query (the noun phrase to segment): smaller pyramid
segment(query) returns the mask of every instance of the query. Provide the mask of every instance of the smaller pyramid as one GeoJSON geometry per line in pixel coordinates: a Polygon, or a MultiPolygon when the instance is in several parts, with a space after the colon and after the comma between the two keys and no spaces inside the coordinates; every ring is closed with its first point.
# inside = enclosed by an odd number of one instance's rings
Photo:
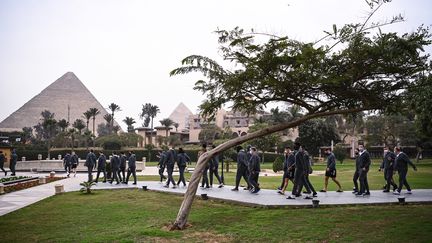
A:
{"type": "Polygon", "coordinates": [[[174,109],[174,110],[168,118],[179,124],[178,131],[182,131],[188,129],[189,129],[189,124],[188,120],[191,115],[193,115],[193,114],[187,106],[182,102],[174,109]]]}
{"type": "MultiPolygon", "coordinates": [[[[0,131],[21,131],[23,127],[32,127],[36,125],[40,122],[42,111],[47,110],[55,114],[54,118],[57,120],[64,119],[69,120],[71,125],[76,119],[81,119],[85,121],[82,114],[90,108],[97,108],[100,110],[100,114],[96,116],[95,125],[96,129],[98,124],[106,122],[104,121],[103,116],[108,113],[106,110],[93,95],[78,78],[73,72],[68,72],[58,79],[30,100],[0,123],[0,131]]],[[[90,120],[89,129],[92,130],[92,120],[90,120]]]]}

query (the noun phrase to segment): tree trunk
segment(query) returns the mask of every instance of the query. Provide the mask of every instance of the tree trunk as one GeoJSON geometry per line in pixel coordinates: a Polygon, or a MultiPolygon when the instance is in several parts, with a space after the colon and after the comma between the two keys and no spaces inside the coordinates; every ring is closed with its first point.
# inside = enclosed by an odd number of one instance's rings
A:
{"type": "Polygon", "coordinates": [[[265,128],[249,134],[228,141],[201,155],[198,160],[194,171],[192,175],[177,216],[175,221],[171,227],[171,230],[182,230],[185,228],[192,204],[196,194],[197,189],[207,161],[215,155],[229,149],[230,148],[250,140],[280,131],[298,126],[306,121],[314,118],[338,114],[344,114],[358,112],[360,111],[373,109],[375,107],[369,107],[368,109],[364,108],[360,108],[334,111],[318,112],[306,115],[296,120],[286,123],[279,124],[265,128]]]}

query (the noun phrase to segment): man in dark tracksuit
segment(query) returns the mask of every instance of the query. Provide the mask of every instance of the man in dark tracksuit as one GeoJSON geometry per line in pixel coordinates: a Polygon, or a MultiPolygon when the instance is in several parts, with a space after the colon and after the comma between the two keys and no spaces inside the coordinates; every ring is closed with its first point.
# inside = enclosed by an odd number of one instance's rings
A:
{"type": "Polygon", "coordinates": [[[341,186],[341,185],[337,179],[336,178],[337,174],[336,167],[336,160],[335,156],[332,152],[330,148],[326,148],[325,152],[327,156],[327,166],[326,170],[325,177],[324,189],[319,192],[327,192],[328,186],[328,181],[330,177],[336,184],[337,184],[338,188],[337,192],[343,192],[341,186]]]}
{"type": "Polygon", "coordinates": [[[248,166],[247,168],[248,163],[247,160],[247,155],[246,153],[241,146],[238,146],[237,149],[237,169],[235,187],[232,189],[230,190],[234,191],[238,191],[238,189],[240,182],[241,178],[243,177],[247,184],[248,189],[250,187],[247,175],[248,166]]]}
{"type": "Polygon", "coordinates": [[[284,194],[290,180],[294,185],[294,183],[293,178],[294,180],[295,162],[294,153],[292,152],[290,147],[285,147],[285,151],[283,168],[284,172],[282,184],[278,192],[279,194],[284,195],[284,194]]]}
{"type": "Polygon", "coordinates": [[[369,187],[367,177],[367,173],[368,173],[371,162],[370,156],[368,152],[368,151],[365,150],[363,145],[359,145],[359,153],[360,151],[359,158],[359,162],[360,170],[359,174],[360,186],[360,191],[355,195],[360,196],[366,196],[370,195],[369,187]]]}
{"type": "Polygon", "coordinates": [[[255,147],[252,147],[251,150],[251,155],[249,163],[249,183],[252,187],[252,189],[251,193],[256,193],[261,190],[260,189],[258,182],[259,175],[260,171],[260,158],[258,155],[255,147]]]}
{"type": "Polygon", "coordinates": [[[100,155],[98,159],[97,168],[97,174],[95,182],[98,183],[98,180],[101,172],[103,172],[103,174],[104,178],[103,183],[106,183],[107,176],[106,175],[106,156],[102,153],[104,152],[100,152],[99,155],[100,155]]]}
{"type": "Polygon", "coordinates": [[[4,163],[6,160],[6,158],[4,154],[3,155],[3,151],[0,151],[0,168],[5,174],[5,176],[7,176],[7,172],[4,168],[4,163]]]}
{"type": "MultiPolygon", "coordinates": [[[[308,194],[312,193],[314,198],[315,197],[317,196],[317,193],[314,188],[309,179],[309,174],[313,173],[312,172],[312,165],[310,161],[310,157],[308,153],[305,149],[303,149],[303,153],[304,159],[303,158],[304,166],[304,185],[306,189],[308,194]]],[[[308,196],[304,198],[307,199],[312,199],[312,197],[308,196]]]]}
{"type": "Polygon", "coordinates": [[[113,152],[110,163],[111,164],[112,176],[110,183],[111,185],[115,179],[116,180],[116,184],[120,184],[120,182],[118,176],[118,172],[120,165],[120,159],[116,152],[113,152]]]}
{"type": "Polygon", "coordinates": [[[412,163],[406,154],[402,152],[400,147],[395,147],[394,152],[395,150],[396,156],[394,167],[396,171],[397,169],[399,176],[399,186],[397,190],[394,194],[399,195],[401,191],[404,184],[407,190],[407,194],[411,194],[411,189],[406,179],[407,174],[408,170],[408,164],[413,167],[414,171],[418,171],[417,170],[416,166],[412,163]]]}
{"type": "Polygon", "coordinates": [[[126,165],[127,159],[124,153],[125,152],[121,152],[120,156],[119,157],[120,161],[120,165],[118,173],[119,180],[124,183],[125,183],[126,180],[125,175],[126,169],[126,165]]]}
{"type": "Polygon", "coordinates": [[[178,186],[180,186],[180,183],[184,183],[183,184],[186,188],[186,181],[184,176],[184,172],[187,166],[187,163],[189,163],[190,159],[188,155],[184,152],[183,148],[179,148],[177,164],[179,169],[179,179],[177,183],[178,186]]]}
{"type": "Polygon", "coordinates": [[[96,157],[92,149],[91,149],[89,153],[87,154],[86,161],[84,165],[88,168],[88,182],[89,182],[93,181],[92,176],[92,172],[95,167],[96,167],[96,157]]]}
{"type": "Polygon", "coordinates": [[[172,147],[168,152],[167,150],[166,163],[168,176],[168,180],[165,186],[164,187],[168,188],[171,181],[172,185],[173,183],[173,188],[176,188],[176,184],[173,177],[174,166],[177,160],[177,155],[174,149],[172,147]]]}
{"type": "Polygon", "coordinates": [[[72,161],[71,155],[68,153],[66,153],[65,157],[64,155],[63,163],[65,170],[67,173],[67,177],[69,177],[70,176],[72,161]]]}
{"type": "Polygon", "coordinates": [[[294,145],[294,156],[295,164],[294,179],[294,183],[292,191],[292,196],[287,197],[287,199],[295,199],[295,197],[299,197],[304,184],[304,171],[303,154],[300,150],[301,144],[297,142],[294,145]]]}
{"type": "MultiPolygon", "coordinates": [[[[210,160],[210,168],[209,172],[210,180],[210,187],[212,187],[213,183],[213,175],[216,176],[217,181],[218,179],[219,184],[218,188],[222,188],[223,186],[223,184],[221,178],[218,173],[219,158],[219,154],[215,154],[210,160]]],[[[213,150],[216,146],[213,145],[213,150]]]]}
{"type": "Polygon", "coordinates": [[[128,184],[129,179],[131,174],[133,175],[134,181],[133,185],[135,185],[137,184],[136,173],[136,157],[132,150],[131,152],[130,150],[129,154],[128,163],[128,169],[126,181],[125,183],[128,184]]]}
{"type": "Polygon", "coordinates": [[[74,177],[75,177],[77,172],[77,168],[79,164],[79,159],[77,155],[73,150],[72,152],[71,159],[72,169],[74,173],[74,177]]]}
{"type": "Polygon", "coordinates": [[[388,146],[384,146],[384,156],[383,161],[380,167],[380,171],[384,169],[384,178],[386,182],[385,188],[384,188],[383,192],[389,192],[390,190],[390,185],[394,186],[393,187],[393,191],[396,191],[397,187],[393,180],[394,163],[396,158],[396,155],[391,151],[390,150],[388,146]]]}
{"type": "Polygon", "coordinates": [[[355,169],[353,177],[353,183],[354,185],[352,194],[357,194],[359,190],[358,182],[360,174],[360,166],[359,153],[358,149],[356,149],[354,150],[355,158],[355,169]]]}
{"type": "MultiPolygon", "coordinates": [[[[208,173],[210,166],[210,161],[207,161],[205,167],[203,171],[202,178],[202,182],[200,187],[203,188],[210,188],[209,183],[208,173]]],[[[207,144],[202,144],[202,148],[198,153],[198,159],[203,153],[207,152],[207,144]]]]}
{"type": "Polygon", "coordinates": [[[160,156],[158,165],[159,169],[160,181],[161,183],[162,181],[167,179],[163,174],[166,166],[165,161],[166,163],[167,152],[163,151],[161,153],[160,151],[160,156]]]}
{"type": "Polygon", "coordinates": [[[15,173],[15,169],[17,162],[18,156],[15,149],[14,148],[11,155],[10,164],[11,176],[15,176],[16,175],[15,173]]]}

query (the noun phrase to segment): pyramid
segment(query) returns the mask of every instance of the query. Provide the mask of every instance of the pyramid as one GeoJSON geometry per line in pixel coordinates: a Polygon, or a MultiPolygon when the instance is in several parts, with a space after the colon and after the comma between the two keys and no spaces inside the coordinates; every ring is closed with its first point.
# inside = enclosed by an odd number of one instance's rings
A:
{"type": "Polygon", "coordinates": [[[188,120],[189,116],[193,115],[193,113],[181,102],[175,109],[171,114],[169,117],[170,119],[179,124],[178,131],[181,131],[189,128],[189,124],[188,120]]]}
{"type": "MultiPolygon", "coordinates": [[[[64,119],[68,120],[68,112],[70,125],[77,119],[82,119],[85,123],[86,121],[82,114],[90,108],[96,108],[100,110],[100,114],[96,116],[95,123],[96,130],[99,123],[105,123],[103,116],[108,113],[105,109],[92,94],[77,77],[73,72],[68,72],[58,79],[5,119],[0,124],[0,131],[21,131],[23,127],[32,127],[36,125],[40,122],[42,111],[47,110],[55,114],[54,119],[59,120],[64,119]]],[[[89,128],[91,131],[93,122],[90,119],[89,128]]]]}

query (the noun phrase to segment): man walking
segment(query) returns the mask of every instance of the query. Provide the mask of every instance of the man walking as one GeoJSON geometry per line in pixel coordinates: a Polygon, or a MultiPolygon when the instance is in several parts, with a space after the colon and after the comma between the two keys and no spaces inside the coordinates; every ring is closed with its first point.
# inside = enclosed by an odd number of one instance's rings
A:
{"type": "Polygon", "coordinates": [[[294,183],[292,191],[292,195],[287,197],[287,199],[295,199],[295,197],[300,197],[301,195],[301,191],[303,187],[304,183],[304,163],[303,161],[304,157],[303,152],[299,149],[301,148],[301,144],[297,142],[294,145],[294,156],[295,164],[294,179],[294,183]]]}
{"type": "Polygon", "coordinates": [[[360,170],[359,174],[360,186],[360,191],[355,195],[360,196],[369,196],[370,194],[367,176],[371,162],[370,156],[368,152],[364,147],[364,145],[359,145],[359,162],[360,170]]]}
{"type": "Polygon", "coordinates": [[[359,192],[358,179],[359,181],[360,171],[360,165],[359,154],[359,150],[357,148],[354,150],[355,158],[355,169],[353,177],[353,183],[354,185],[353,192],[351,193],[356,194],[359,192]]]}
{"type": "Polygon", "coordinates": [[[232,189],[230,190],[234,191],[238,191],[238,189],[240,182],[241,178],[243,177],[247,184],[247,188],[251,188],[250,187],[247,175],[248,165],[247,159],[247,155],[246,153],[241,146],[238,146],[237,149],[237,169],[235,187],[232,189]]]}
{"type": "Polygon", "coordinates": [[[79,159],[75,152],[73,150],[72,152],[71,158],[72,168],[72,172],[74,173],[74,177],[76,176],[78,164],[79,164],[79,159]]]}
{"type": "Polygon", "coordinates": [[[284,152],[284,158],[283,169],[284,171],[282,185],[278,191],[279,194],[284,195],[290,180],[294,185],[293,178],[294,180],[295,162],[294,154],[289,146],[286,146],[284,152]]]}
{"type": "Polygon", "coordinates": [[[128,184],[129,179],[131,174],[133,175],[134,181],[133,185],[135,185],[137,184],[136,173],[136,157],[133,151],[130,151],[129,154],[128,165],[128,169],[126,181],[125,183],[128,184]]]}
{"type": "Polygon", "coordinates": [[[103,178],[104,176],[103,183],[106,183],[107,176],[106,175],[106,157],[103,152],[99,152],[99,156],[97,166],[97,174],[95,182],[98,183],[98,180],[101,172],[103,172],[103,178]]]}
{"type": "Polygon", "coordinates": [[[324,189],[319,192],[327,192],[328,188],[328,183],[330,177],[336,184],[337,184],[338,188],[337,192],[343,192],[341,186],[339,182],[336,178],[337,174],[336,167],[336,161],[335,156],[332,152],[330,148],[326,148],[325,152],[327,156],[327,166],[325,176],[325,182],[324,189]]]}
{"type": "Polygon", "coordinates": [[[127,159],[124,152],[121,152],[119,157],[120,161],[120,165],[118,173],[119,179],[121,182],[125,183],[126,180],[125,175],[126,169],[126,165],[127,159]]]}
{"type": "MultiPolygon", "coordinates": [[[[210,161],[206,162],[206,165],[203,172],[202,179],[201,188],[210,188],[209,183],[208,173],[210,166],[210,161]]],[[[202,144],[202,148],[198,153],[198,160],[203,153],[207,152],[207,144],[203,143],[205,144],[202,144]]]]}
{"type": "Polygon", "coordinates": [[[395,147],[394,152],[395,150],[396,156],[394,167],[398,172],[399,176],[399,185],[398,189],[393,193],[398,196],[401,192],[403,186],[405,186],[407,190],[407,194],[412,194],[411,189],[406,179],[407,174],[408,170],[408,164],[413,167],[414,171],[418,171],[417,170],[416,166],[412,163],[406,154],[402,152],[400,147],[395,147]]]}
{"type": "Polygon", "coordinates": [[[88,182],[89,182],[93,181],[92,176],[92,172],[96,165],[96,157],[93,151],[93,149],[92,148],[88,154],[87,153],[86,161],[84,165],[88,168],[88,182]]]}
{"type": "Polygon", "coordinates": [[[174,166],[177,160],[177,155],[174,149],[172,148],[167,152],[166,163],[168,176],[168,180],[165,186],[163,187],[169,188],[169,184],[172,183],[173,185],[172,189],[173,188],[176,188],[176,184],[173,177],[174,166]]]}
{"type": "Polygon", "coordinates": [[[15,149],[13,149],[11,156],[10,164],[11,176],[15,176],[16,175],[15,173],[15,169],[17,162],[18,156],[15,149]]]}
{"type": "Polygon", "coordinates": [[[3,151],[0,151],[0,168],[5,174],[5,176],[7,176],[7,172],[4,168],[4,163],[6,160],[6,158],[4,154],[3,155],[3,151]]]}
{"type": "Polygon", "coordinates": [[[384,192],[386,193],[390,191],[390,186],[391,184],[393,188],[393,192],[397,190],[397,186],[394,182],[393,177],[394,168],[394,164],[396,157],[396,156],[389,148],[389,146],[385,146],[384,149],[384,158],[379,170],[380,171],[384,170],[384,176],[386,183],[385,187],[383,191],[384,192]]]}
{"type": "Polygon", "coordinates": [[[186,181],[184,175],[185,170],[187,166],[187,163],[189,163],[190,159],[188,155],[184,152],[183,148],[179,148],[177,166],[178,164],[179,172],[179,179],[177,183],[179,187],[181,182],[182,184],[183,182],[184,187],[186,187],[186,181]]]}
{"type": "Polygon", "coordinates": [[[249,184],[252,186],[251,193],[256,193],[260,191],[260,187],[259,186],[258,181],[260,170],[260,158],[257,153],[257,151],[255,147],[252,147],[251,150],[251,157],[249,163],[249,184]]]}
{"type": "MultiPolygon", "coordinates": [[[[222,188],[224,186],[220,176],[219,176],[218,172],[219,158],[219,154],[215,154],[210,160],[210,187],[212,187],[213,183],[213,175],[216,176],[217,181],[218,179],[219,184],[218,188],[222,188]]],[[[216,146],[214,145],[213,144],[212,149],[215,149],[216,146]]]]}
{"type": "Polygon", "coordinates": [[[72,161],[71,155],[68,153],[66,153],[65,157],[64,155],[63,163],[65,170],[67,174],[67,178],[68,177],[70,176],[72,161]]]}
{"type": "Polygon", "coordinates": [[[120,182],[118,176],[118,172],[120,165],[120,159],[118,155],[117,155],[115,151],[114,151],[111,158],[110,165],[111,163],[112,173],[112,177],[110,183],[111,185],[115,179],[116,181],[116,185],[121,183],[120,182]]]}
{"type": "Polygon", "coordinates": [[[312,172],[312,165],[309,154],[305,148],[303,148],[303,153],[304,159],[303,157],[304,171],[304,176],[303,181],[304,179],[304,185],[307,191],[307,195],[308,194],[312,193],[312,197],[308,196],[305,197],[305,199],[313,199],[313,197],[317,197],[317,193],[314,188],[312,184],[309,179],[309,174],[313,173],[312,172]]]}
{"type": "Polygon", "coordinates": [[[159,170],[158,172],[160,176],[160,181],[162,184],[162,181],[168,179],[163,175],[166,165],[166,161],[167,153],[166,151],[163,151],[159,152],[159,161],[158,166],[159,170]]]}

